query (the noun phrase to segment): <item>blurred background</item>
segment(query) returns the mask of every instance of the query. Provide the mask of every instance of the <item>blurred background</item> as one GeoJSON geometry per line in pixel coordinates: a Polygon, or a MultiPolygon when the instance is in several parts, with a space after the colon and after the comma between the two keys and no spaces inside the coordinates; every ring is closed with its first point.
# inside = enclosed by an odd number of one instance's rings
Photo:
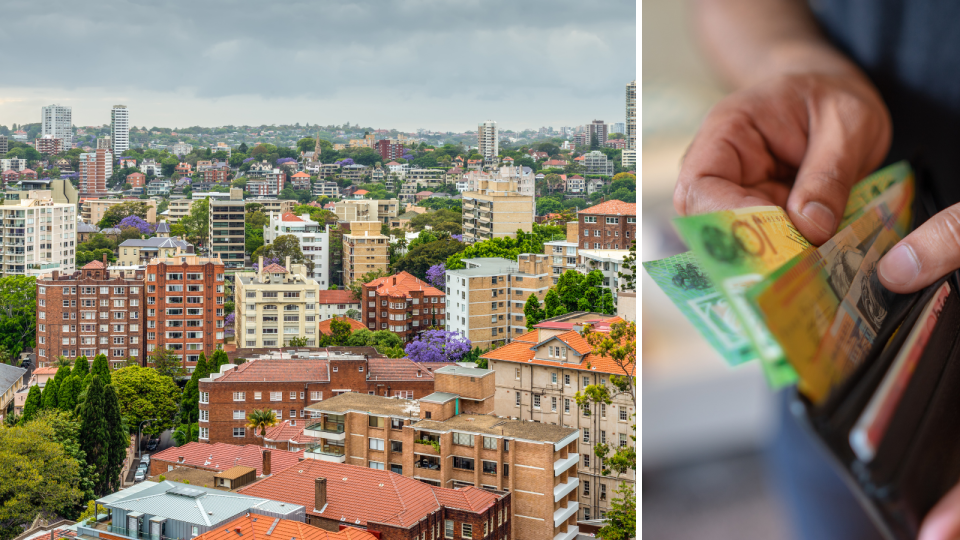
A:
{"type": "MultiPolygon", "coordinates": [[[[775,397],[766,384],[758,364],[728,368],[647,275],[643,273],[642,311],[643,427],[642,453],[643,481],[643,536],[667,540],[700,538],[740,540],[790,538],[790,526],[766,467],[764,450],[775,428],[775,397]]],[[[642,261],[660,259],[686,250],[669,223],[675,216],[671,195],[682,157],[706,111],[724,95],[723,86],[708,66],[696,43],[690,3],[676,0],[648,0],[643,2],[642,111],[642,261]]]]}

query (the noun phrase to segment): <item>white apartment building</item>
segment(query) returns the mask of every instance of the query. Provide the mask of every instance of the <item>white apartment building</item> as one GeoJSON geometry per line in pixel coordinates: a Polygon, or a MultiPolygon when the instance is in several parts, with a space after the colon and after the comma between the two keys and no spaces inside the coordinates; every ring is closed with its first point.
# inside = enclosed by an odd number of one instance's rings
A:
{"type": "Polygon", "coordinates": [[[181,219],[189,215],[193,203],[195,199],[173,199],[169,201],[167,217],[167,221],[171,223],[176,223],[181,219]]]}
{"type": "Polygon", "coordinates": [[[27,167],[27,160],[20,158],[4,158],[0,160],[0,172],[9,170],[13,170],[19,172],[24,171],[27,167]]]}
{"type": "Polygon", "coordinates": [[[183,143],[182,141],[179,141],[171,147],[171,152],[178,156],[183,156],[192,152],[193,146],[187,143],[183,143]]]}
{"type": "Polygon", "coordinates": [[[633,170],[636,166],[637,134],[637,124],[636,81],[634,80],[626,86],[626,148],[622,153],[622,164],[623,168],[633,170]]]}
{"type": "Polygon", "coordinates": [[[56,203],[49,197],[40,198],[41,192],[28,192],[28,198],[6,201],[0,208],[2,212],[2,224],[0,228],[0,238],[3,242],[3,255],[2,276],[19,275],[38,276],[56,269],[65,274],[75,271],[75,257],[77,212],[75,204],[56,203]]]}
{"type": "Polygon", "coordinates": [[[63,142],[63,146],[64,150],[68,150],[73,147],[72,136],[72,107],[53,104],[53,105],[42,107],[41,112],[41,136],[50,136],[54,138],[60,138],[63,142]]]}
{"type": "Polygon", "coordinates": [[[264,226],[264,244],[269,245],[281,235],[291,235],[297,238],[301,249],[305,257],[311,260],[315,264],[311,274],[305,269],[308,277],[316,281],[323,290],[328,288],[330,281],[329,229],[324,229],[323,225],[310,219],[308,213],[298,217],[291,213],[283,213],[269,212],[269,224],[264,226]]]}
{"type": "Polygon", "coordinates": [[[163,177],[162,169],[161,164],[157,162],[153,159],[146,159],[141,162],[140,168],[139,166],[141,172],[146,175],[153,175],[157,177],[163,177]]]}
{"type": "Polygon", "coordinates": [[[111,136],[113,144],[113,155],[120,156],[129,149],[129,132],[130,128],[129,119],[129,111],[125,105],[114,105],[111,111],[111,136]]]}
{"type": "Polygon", "coordinates": [[[592,175],[600,175],[613,176],[614,172],[614,165],[612,161],[607,158],[605,154],[597,150],[598,151],[592,151],[584,155],[584,164],[585,174],[592,175]]]}
{"type": "Polygon", "coordinates": [[[462,179],[456,183],[458,189],[461,193],[465,191],[479,191],[482,185],[491,181],[498,182],[510,182],[515,183],[514,190],[521,195],[533,197],[535,193],[535,173],[531,168],[519,166],[504,166],[493,172],[472,170],[464,174],[462,179]],[[459,188],[464,185],[464,189],[459,188]]]}
{"type": "Polygon", "coordinates": [[[496,121],[487,121],[478,124],[478,152],[486,159],[498,157],[499,151],[498,130],[496,121]]]}
{"type": "Polygon", "coordinates": [[[578,260],[576,271],[585,274],[595,270],[600,270],[603,275],[603,286],[611,289],[614,298],[616,301],[619,284],[618,273],[621,269],[625,257],[629,255],[629,250],[621,249],[579,249],[577,254],[578,260]]]}
{"type": "Polygon", "coordinates": [[[305,265],[291,264],[288,256],[285,267],[273,263],[264,268],[261,256],[257,272],[239,272],[235,274],[235,296],[237,304],[235,323],[236,339],[239,347],[252,348],[287,346],[292,338],[307,338],[307,346],[316,346],[319,322],[316,313],[316,299],[321,288],[314,279],[309,278],[305,265]]]}

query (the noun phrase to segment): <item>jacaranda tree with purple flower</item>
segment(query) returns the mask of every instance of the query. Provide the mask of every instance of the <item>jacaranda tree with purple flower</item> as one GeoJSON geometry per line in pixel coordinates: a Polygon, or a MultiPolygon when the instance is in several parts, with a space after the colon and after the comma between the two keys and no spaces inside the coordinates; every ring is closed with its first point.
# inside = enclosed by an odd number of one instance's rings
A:
{"type": "Polygon", "coordinates": [[[281,158],[276,161],[276,164],[279,165],[286,163],[297,161],[293,158],[287,157],[283,158],[281,158]]]}
{"type": "Polygon", "coordinates": [[[345,158],[345,159],[338,161],[334,163],[341,166],[354,165],[354,160],[351,158],[345,158]]]}
{"type": "Polygon", "coordinates": [[[472,349],[470,340],[454,332],[442,330],[428,330],[419,335],[415,340],[406,346],[405,352],[410,359],[415,362],[457,362],[472,349]]]}
{"type": "Polygon", "coordinates": [[[131,215],[124,218],[119,222],[118,226],[121,230],[127,228],[132,227],[138,230],[142,234],[153,234],[155,227],[138,216],[134,215],[131,215]]]}
{"type": "Polygon", "coordinates": [[[252,157],[248,157],[243,160],[242,163],[246,163],[254,160],[256,158],[252,157]]]}
{"type": "Polygon", "coordinates": [[[445,277],[446,267],[444,263],[431,266],[426,272],[426,280],[433,286],[443,291],[445,287],[445,277]]]}
{"type": "Polygon", "coordinates": [[[463,242],[463,234],[453,234],[449,237],[459,242],[463,242]]]}
{"type": "MultiPolygon", "coordinates": [[[[280,262],[279,258],[275,257],[265,257],[263,263],[264,261],[264,267],[268,267],[272,264],[279,264],[280,262]]],[[[252,263],[252,267],[255,272],[259,272],[259,263],[252,263]]]]}

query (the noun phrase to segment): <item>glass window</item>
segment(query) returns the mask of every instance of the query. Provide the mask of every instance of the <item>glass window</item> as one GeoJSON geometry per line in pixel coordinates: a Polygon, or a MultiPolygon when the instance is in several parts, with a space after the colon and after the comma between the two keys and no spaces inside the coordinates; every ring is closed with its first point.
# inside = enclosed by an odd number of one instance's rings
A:
{"type": "Polygon", "coordinates": [[[369,416],[368,423],[369,427],[383,428],[385,424],[384,417],[369,416]]]}
{"type": "Polygon", "coordinates": [[[492,437],[486,437],[486,435],[483,439],[483,448],[488,449],[496,450],[497,446],[496,438],[492,437]]]}
{"type": "Polygon", "coordinates": [[[384,439],[370,438],[369,441],[369,447],[371,450],[375,450],[384,451],[384,439]]]}
{"type": "Polygon", "coordinates": [[[490,474],[495,475],[497,472],[497,463],[490,461],[482,461],[482,472],[485,474],[490,474]]]}
{"type": "Polygon", "coordinates": [[[474,435],[468,434],[453,432],[453,444],[467,446],[473,447],[474,443],[474,435]]]}

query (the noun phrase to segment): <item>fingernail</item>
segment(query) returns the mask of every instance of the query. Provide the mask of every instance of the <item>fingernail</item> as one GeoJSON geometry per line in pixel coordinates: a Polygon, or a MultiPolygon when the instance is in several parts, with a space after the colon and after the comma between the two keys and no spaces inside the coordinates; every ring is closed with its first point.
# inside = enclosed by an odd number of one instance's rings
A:
{"type": "Polygon", "coordinates": [[[879,271],[882,277],[890,283],[898,285],[907,284],[916,278],[920,271],[920,264],[912,248],[907,244],[900,244],[894,248],[883,257],[879,264],[879,271]]]}
{"type": "Polygon", "coordinates": [[[835,231],[835,215],[828,207],[816,201],[812,201],[805,204],[801,211],[802,215],[815,226],[826,234],[831,236],[835,231]]]}

